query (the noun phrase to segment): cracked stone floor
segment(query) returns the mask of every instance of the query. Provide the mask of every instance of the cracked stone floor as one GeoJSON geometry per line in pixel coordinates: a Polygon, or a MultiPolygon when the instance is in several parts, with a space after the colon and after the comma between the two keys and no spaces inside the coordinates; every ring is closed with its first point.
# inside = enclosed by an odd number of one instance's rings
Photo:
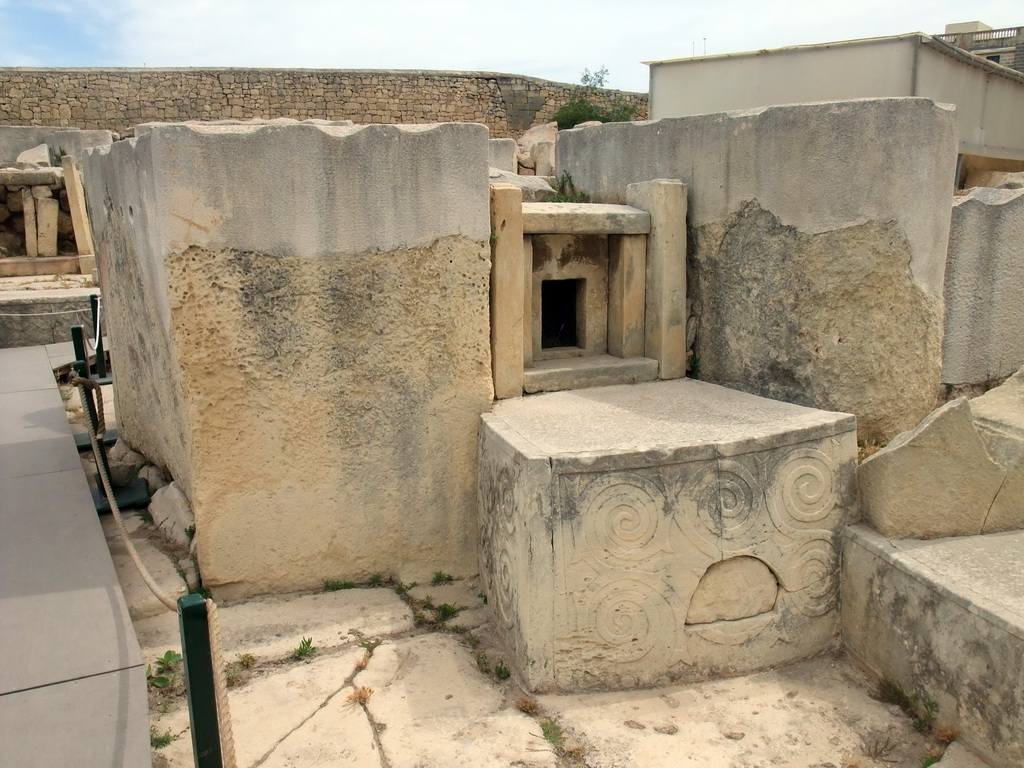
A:
{"type": "MultiPolygon", "coordinates": [[[[938,740],[915,731],[909,718],[894,706],[873,699],[878,684],[838,650],[795,665],[751,676],[630,692],[530,696],[498,671],[506,657],[489,629],[487,612],[474,581],[414,587],[404,599],[392,588],[359,587],[337,591],[256,599],[220,609],[225,657],[231,663],[230,709],[239,767],[332,766],[403,768],[587,766],[594,768],[757,768],[868,768],[874,766],[919,768],[927,758],[943,754],[938,740]],[[424,603],[438,607],[445,603],[465,608],[442,624],[424,603]],[[298,661],[291,657],[303,638],[311,638],[316,652],[298,661]]],[[[152,733],[172,737],[169,744],[154,752],[153,766],[193,766],[186,701],[176,680],[167,690],[150,692],[152,733]]],[[[144,658],[150,661],[179,646],[176,616],[166,613],[135,622],[144,658]]],[[[970,754],[953,744],[940,766],[981,766],[970,754]]]]}

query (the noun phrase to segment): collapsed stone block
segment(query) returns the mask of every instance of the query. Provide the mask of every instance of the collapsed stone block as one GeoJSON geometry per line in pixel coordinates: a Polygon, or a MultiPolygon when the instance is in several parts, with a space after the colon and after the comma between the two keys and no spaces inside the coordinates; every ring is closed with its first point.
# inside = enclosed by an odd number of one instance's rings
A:
{"type": "Polygon", "coordinates": [[[517,167],[516,157],[518,149],[516,141],[510,138],[502,138],[500,139],[489,139],[488,146],[488,161],[491,168],[515,174],[517,167]]]}
{"type": "Polygon", "coordinates": [[[949,177],[957,154],[953,109],[914,98],[787,105],[642,123],[614,123],[559,132],[556,166],[596,202],[626,203],[628,185],[656,178],[680,179],[688,189],[690,246],[688,292],[698,323],[693,352],[703,379],[763,396],[818,408],[856,413],[862,436],[888,439],[912,427],[932,409],[940,382],[944,273],[951,201],[949,177]]]}
{"type": "Polygon", "coordinates": [[[854,507],[855,418],[767,400],[695,380],[676,380],[562,392],[502,401],[483,420],[480,438],[481,574],[498,629],[513,653],[513,662],[527,688],[540,691],[627,688],[752,671],[808,656],[830,645],[837,630],[839,535],[854,507]]]}
{"type": "Polygon", "coordinates": [[[913,430],[900,435],[887,446],[866,459],[857,470],[863,519],[886,538],[931,538],[978,534],[982,532],[989,508],[1005,476],[1005,471],[990,458],[971,418],[971,409],[966,399],[959,398],[937,409],[913,430]]]}
{"type": "Polygon", "coordinates": [[[492,400],[488,332],[488,198],[487,129],[482,125],[350,126],[260,123],[247,125],[155,125],[135,139],[85,151],[83,170],[112,347],[118,351],[117,406],[120,433],[153,462],[168,468],[193,508],[203,580],[220,597],[315,588],[326,578],[362,580],[379,571],[419,582],[438,569],[460,576],[475,573],[475,452],[478,418],[492,400]]]}
{"type": "Polygon", "coordinates": [[[1024,254],[1024,189],[1000,190],[979,188],[953,201],[945,282],[945,324],[942,381],[953,384],[984,383],[1007,376],[1024,364],[1024,254]]]}

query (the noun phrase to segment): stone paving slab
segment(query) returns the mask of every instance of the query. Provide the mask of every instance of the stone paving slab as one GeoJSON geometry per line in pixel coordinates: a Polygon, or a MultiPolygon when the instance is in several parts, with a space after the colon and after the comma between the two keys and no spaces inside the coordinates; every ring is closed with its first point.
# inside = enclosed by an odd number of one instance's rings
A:
{"type": "Polygon", "coordinates": [[[0,480],[0,617],[0,647],[3,661],[0,665],[0,692],[8,692],[142,664],[139,650],[96,514],[92,507],[85,478],[80,468],[67,471],[0,480]]]}
{"type": "Polygon", "coordinates": [[[49,359],[43,346],[8,348],[0,349],[0,394],[42,389],[57,388],[49,364],[49,359]]]}
{"type": "Polygon", "coordinates": [[[145,692],[145,671],[141,666],[108,674],[103,674],[0,696],[0,765],[22,768],[65,768],[69,766],[125,768],[147,768],[151,765],[145,692]]]}
{"type": "MultiPolygon", "coordinates": [[[[314,645],[324,650],[360,642],[362,638],[377,638],[411,630],[413,625],[412,613],[391,589],[352,589],[308,595],[288,595],[255,599],[249,602],[219,607],[224,653],[229,662],[239,653],[251,653],[262,659],[284,658],[290,655],[304,637],[313,637],[314,645]]],[[[136,621],[135,626],[145,658],[163,654],[167,649],[181,650],[177,619],[173,613],[136,621]]]]}
{"type": "Polygon", "coordinates": [[[0,479],[75,469],[80,471],[81,465],[69,429],[60,395],[54,384],[54,388],[5,393],[0,399],[0,422],[4,425],[0,435],[0,479]]]}
{"type": "Polygon", "coordinates": [[[504,693],[491,681],[480,673],[466,649],[449,635],[429,634],[416,637],[388,642],[376,649],[367,669],[356,676],[354,686],[367,686],[374,689],[366,708],[378,727],[384,752],[390,768],[431,768],[445,766],[472,766],[479,768],[518,766],[556,766],[555,755],[536,721],[514,709],[504,709],[504,693]]]}

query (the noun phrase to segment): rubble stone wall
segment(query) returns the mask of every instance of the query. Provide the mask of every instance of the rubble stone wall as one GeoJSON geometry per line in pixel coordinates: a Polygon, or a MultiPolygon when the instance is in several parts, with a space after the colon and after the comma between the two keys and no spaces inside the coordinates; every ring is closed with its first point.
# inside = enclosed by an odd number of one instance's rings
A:
{"type": "MultiPolygon", "coordinates": [[[[0,125],[71,125],[86,129],[102,129],[124,132],[136,124],[148,122],[289,117],[299,119],[351,120],[357,123],[479,122],[487,125],[493,137],[510,137],[547,120],[572,96],[575,86],[540,79],[500,73],[396,70],[228,69],[92,69],[0,68],[0,125]]],[[[606,90],[589,97],[605,108],[622,101],[637,107],[637,120],[647,116],[647,94],[606,90]]]]}

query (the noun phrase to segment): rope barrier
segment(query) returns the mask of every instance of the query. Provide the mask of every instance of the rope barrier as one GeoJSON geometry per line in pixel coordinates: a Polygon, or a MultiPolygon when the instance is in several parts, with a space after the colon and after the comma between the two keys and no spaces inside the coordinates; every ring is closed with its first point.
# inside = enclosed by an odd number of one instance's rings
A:
{"type": "MultiPolygon", "coordinates": [[[[105,461],[101,457],[101,449],[97,432],[101,435],[106,431],[100,387],[92,379],[73,374],[69,382],[78,389],[83,409],[87,413],[86,423],[94,456],[103,488],[110,505],[117,529],[133,563],[150,590],[165,607],[177,614],[178,608],[176,599],[161,590],[141,560],[124,525],[105,461]],[[92,421],[88,416],[87,389],[98,392],[96,413],[98,423],[94,429],[92,421]]],[[[205,602],[210,630],[210,645],[214,675],[214,694],[216,699],[223,768],[237,768],[234,745],[232,722],[230,712],[217,605],[208,597],[205,602]]]]}
{"type": "Polygon", "coordinates": [[[34,317],[49,316],[69,314],[76,314],[87,313],[91,311],[88,307],[84,309],[67,310],[48,312],[40,312],[36,313],[32,312],[16,313],[0,313],[0,317],[34,317]]]}

